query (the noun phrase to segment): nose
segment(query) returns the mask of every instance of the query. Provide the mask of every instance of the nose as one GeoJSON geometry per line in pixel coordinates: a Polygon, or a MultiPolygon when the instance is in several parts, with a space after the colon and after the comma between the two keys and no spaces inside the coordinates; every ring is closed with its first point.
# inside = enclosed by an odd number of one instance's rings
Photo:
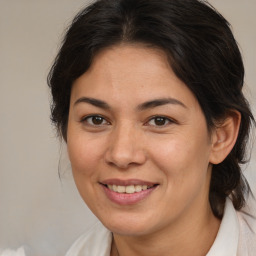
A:
{"type": "Polygon", "coordinates": [[[145,151],[143,145],[143,139],[140,133],[136,128],[131,125],[124,125],[121,127],[117,127],[113,130],[111,135],[109,139],[109,146],[107,150],[105,155],[105,159],[108,164],[113,165],[121,169],[126,169],[133,165],[142,165],[146,160],[146,156],[145,151]]]}

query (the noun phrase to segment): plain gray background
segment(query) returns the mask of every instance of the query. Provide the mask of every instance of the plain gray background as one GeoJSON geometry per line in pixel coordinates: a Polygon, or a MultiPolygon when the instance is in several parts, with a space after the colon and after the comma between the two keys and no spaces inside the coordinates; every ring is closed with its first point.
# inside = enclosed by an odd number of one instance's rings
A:
{"type": "MultiPolygon", "coordinates": [[[[86,5],[89,1],[75,0],[0,0],[0,143],[0,248],[15,248],[21,245],[26,245],[30,249],[30,254],[44,256],[63,255],[75,239],[95,220],[79,196],[74,185],[71,172],[65,151],[65,145],[60,145],[49,119],[50,114],[49,107],[50,98],[46,81],[46,77],[52,62],[57,52],[64,30],[81,7],[86,5]],[[62,180],[58,176],[58,168],[59,158],[62,180]]],[[[249,100],[253,105],[254,115],[256,107],[256,21],[256,0],[211,0],[210,2],[229,20],[232,25],[234,33],[241,48],[245,63],[246,71],[246,81],[245,92],[249,100]]],[[[246,174],[254,192],[256,185],[256,156],[254,148],[251,162],[247,169],[246,174]]]]}

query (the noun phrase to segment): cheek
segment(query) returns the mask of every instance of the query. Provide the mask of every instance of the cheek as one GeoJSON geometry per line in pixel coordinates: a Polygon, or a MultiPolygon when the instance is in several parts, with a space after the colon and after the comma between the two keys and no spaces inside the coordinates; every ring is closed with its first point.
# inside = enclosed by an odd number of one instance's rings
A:
{"type": "Polygon", "coordinates": [[[180,186],[183,190],[185,186],[186,187],[191,187],[196,186],[199,182],[204,182],[206,177],[209,163],[209,159],[210,145],[207,144],[205,140],[194,140],[187,138],[183,137],[183,138],[176,136],[176,138],[171,140],[164,140],[159,144],[158,150],[155,150],[156,147],[151,146],[152,158],[155,164],[163,171],[167,178],[167,182],[173,186],[180,186]]]}
{"type": "Polygon", "coordinates": [[[78,136],[76,132],[75,134],[69,134],[67,146],[73,175],[76,186],[81,196],[87,205],[89,206],[93,205],[94,192],[94,188],[97,184],[97,174],[96,167],[97,169],[98,159],[97,154],[98,152],[97,147],[94,143],[90,142],[82,136],[78,136]]]}
{"type": "MultiPolygon", "coordinates": [[[[208,163],[207,158],[203,152],[205,153],[206,147],[198,146],[192,143],[184,142],[177,142],[173,141],[172,143],[168,143],[155,152],[155,162],[161,170],[165,177],[163,187],[167,196],[162,198],[162,207],[166,209],[166,212],[173,212],[173,216],[179,215],[182,212],[190,205],[194,202],[205,200],[208,195],[209,186],[208,163]],[[196,154],[201,151],[201,155],[196,154]]],[[[167,218],[169,218],[167,213],[167,218]]]]}
{"type": "Polygon", "coordinates": [[[77,174],[79,176],[90,176],[94,173],[95,166],[99,161],[100,149],[100,145],[93,140],[91,140],[82,134],[76,133],[72,133],[70,130],[70,133],[68,137],[67,147],[70,160],[72,166],[72,170],[76,179],[77,174]]]}

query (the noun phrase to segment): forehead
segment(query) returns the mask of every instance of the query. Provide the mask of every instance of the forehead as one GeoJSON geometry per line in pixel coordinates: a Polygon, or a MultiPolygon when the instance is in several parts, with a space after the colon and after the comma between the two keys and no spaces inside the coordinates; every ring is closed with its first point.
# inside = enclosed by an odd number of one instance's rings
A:
{"type": "MultiPolygon", "coordinates": [[[[124,64],[127,62],[133,62],[134,60],[138,60],[138,58],[144,57],[144,61],[150,60],[152,61],[148,62],[149,66],[152,63],[159,65],[163,67],[170,68],[167,56],[164,50],[163,50],[158,47],[156,47],[148,45],[141,43],[120,43],[120,44],[109,46],[111,47],[104,48],[95,54],[95,56],[93,59],[92,64],[90,68],[95,68],[95,64],[99,64],[99,60],[102,61],[109,61],[114,60],[118,57],[119,62],[124,64]],[[154,55],[153,59],[152,55],[154,55]]],[[[146,64],[145,62],[144,65],[146,64]]]]}
{"type": "Polygon", "coordinates": [[[73,83],[71,100],[83,96],[99,98],[106,101],[111,100],[117,100],[131,104],[136,101],[138,104],[144,101],[154,98],[162,98],[169,97],[184,101],[191,105],[195,104],[196,99],[185,84],[175,75],[169,64],[167,56],[162,50],[139,45],[117,45],[103,50],[96,55],[89,69],[73,83]]]}

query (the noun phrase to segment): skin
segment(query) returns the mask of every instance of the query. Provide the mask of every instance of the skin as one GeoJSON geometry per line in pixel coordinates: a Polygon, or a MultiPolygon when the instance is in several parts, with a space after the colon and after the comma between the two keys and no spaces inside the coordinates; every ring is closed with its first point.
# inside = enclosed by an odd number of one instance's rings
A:
{"type": "MultiPolygon", "coordinates": [[[[67,144],[74,177],[77,187],[82,197],[90,209],[108,229],[112,231],[114,237],[111,255],[127,255],[159,255],[194,256],[205,255],[213,243],[219,227],[220,221],[213,216],[208,199],[212,162],[217,162],[214,146],[217,142],[217,131],[208,132],[205,118],[197,100],[184,83],[176,77],[169,65],[165,54],[160,50],[150,48],[140,45],[118,45],[101,51],[95,58],[89,70],[74,82],[71,93],[67,138],[67,144]],[[103,180],[116,178],[121,180],[136,179],[151,182],[158,185],[150,195],[138,203],[130,205],[120,205],[113,202],[107,197],[100,184],[103,180]],[[143,103],[167,98],[173,101],[157,106],[155,104],[142,108],[143,103]],[[99,100],[107,104],[96,106],[87,100],[80,100],[84,97],[99,100]],[[154,116],[166,117],[161,126],[154,116]],[[100,116],[99,123],[93,123],[92,115],[100,116]]],[[[222,133],[224,139],[226,133],[222,133]]]]}

